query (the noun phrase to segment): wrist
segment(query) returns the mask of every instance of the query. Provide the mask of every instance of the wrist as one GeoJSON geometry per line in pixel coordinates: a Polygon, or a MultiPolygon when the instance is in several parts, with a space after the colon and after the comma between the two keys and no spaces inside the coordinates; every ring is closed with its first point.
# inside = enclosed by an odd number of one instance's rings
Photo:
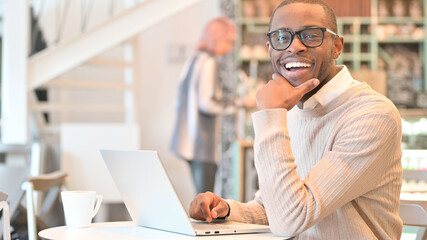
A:
{"type": "Polygon", "coordinates": [[[226,201],[226,203],[228,207],[228,211],[225,217],[225,218],[229,217],[231,210],[230,206],[226,201]]]}
{"type": "Polygon", "coordinates": [[[222,220],[227,218],[228,217],[229,217],[231,210],[230,206],[226,201],[225,203],[227,204],[228,210],[227,214],[223,217],[219,217],[216,219],[221,219],[222,220]]]}

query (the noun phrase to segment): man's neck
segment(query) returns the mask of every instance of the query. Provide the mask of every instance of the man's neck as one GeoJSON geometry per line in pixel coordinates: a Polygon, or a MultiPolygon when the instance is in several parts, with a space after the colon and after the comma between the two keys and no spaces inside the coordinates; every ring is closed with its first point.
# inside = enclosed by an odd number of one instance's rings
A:
{"type": "Polygon", "coordinates": [[[337,75],[337,73],[341,71],[343,67],[341,66],[337,66],[335,65],[332,71],[333,71],[328,78],[323,81],[314,89],[302,97],[300,101],[297,104],[297,106],[301,109],[303,109],[304,103],[306,101],[311,97],[314,95],[325,85],[333,78],[337,75]]]}

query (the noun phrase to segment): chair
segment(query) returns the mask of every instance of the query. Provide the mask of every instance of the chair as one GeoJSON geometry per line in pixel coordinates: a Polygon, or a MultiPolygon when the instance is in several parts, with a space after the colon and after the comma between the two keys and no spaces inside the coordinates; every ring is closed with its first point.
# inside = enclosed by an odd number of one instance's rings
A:
{"type": "MultiPolygon", "coordinates": [[[[28,172],[27,167],[9,166],[5,166],[5,164],[0,164],[0,190],[8,194],[7,201],[9,214],[8,218],[11,226],[14,220],[11,216],[16,216],[18,211],[19,213],[20,203],[25,194],[25,193],[21,188],[22,183],[27,179],[28,172]]],[[[0,236],[2,236],[5,230],[0,224],[0,236]]],[[[1,152],[1,145],[0,147],[0,154],[1,152]]],[[[5,197],[3,195],[2,199],[5,197]]]]}
{"type": "Polygon", "coordinates": [[[427,238],[427,213],[425,209],[422,205],[425,205],[425,203],[421,201],[401,200],[399,212],[399,214],[402,220],[404,225],[411,226],[415,226],[419,227],[419,231],[418,229],[416,240],[426,240],[427,238]]]}
{"type": "Polygon", "coordinates": [[[6,200],[7,200],[8,195],[2,192],[0,192],[0,212],[2,212],[3,220],[3,240],[10,240],[11,238],[10,233],[10,229],[9,210],[9,206],[6,200]]]}
{"type": "Polygon", "coordinates": [[[43,219],[43,215],[47,213],[53,205],[53,204],[58,197],[67,174],[61,171],[57,171],[52,173],[31,177],[27,181],[23,183],[22,188],[26,193],[27,218],[28,230],[28,240],[37,240],[37,231],[36,216],[43,219]],[[34,191],[46,192],[46,196],[43,201],[40,211],[36,210],[34,202],[34,191]]]}
{"type": "MultiPolygon", "coordinates": [[[[400,204],[400,208],[399,212],[402,219],[404,225],[411,226],[415,226],[419,227],[417,234],[417,240],[427,240],[427,201],[423,200],[403,199],[401,197],[400,204]]],[[[420,170],[408,170],[404,169],[402,178],[406,180],[419,181],[427,181],[427,176],[426,171],[420,170]]],[[[407,156],[411,154],[411,150],[403,150],[403,154],[407,156]]],[[[411,189],[407,189],[405,190],[411,192],[411,189]]],[[[402,186],[402,191],[404,191],[403,188],[402,186]]]]}

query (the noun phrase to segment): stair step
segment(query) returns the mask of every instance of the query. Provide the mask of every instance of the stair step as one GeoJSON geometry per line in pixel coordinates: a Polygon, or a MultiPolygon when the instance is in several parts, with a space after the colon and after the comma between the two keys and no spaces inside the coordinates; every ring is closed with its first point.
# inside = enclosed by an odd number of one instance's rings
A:
{"type": "Polygon", "coordinates": [[[76,112],[80,113],[89,112],[99,112],[120,113],[124,113],[126,109],[123,104],[69,104],[41,103],[32,103],[30,106],[31,111],[36,112],[76,112]]]}
{"type": "Polygon", "coordinates": [[[132,87],[123,82],[102,81],[86,80],[65,79],[61,79],[61,80],[52,81],[46,84],[46,87],[51,88],[58,88],[79,89],[83,89],[104,90],[114,90],[121,91],[126,90],[131,88],[132,87]]]}
{"type": "Polygon", "coordinates": [[[89,60],[85,63],[96,65],[99,65],[108,67],[123,68],[123,69],[128,68],[133,66],[134,65],[130,62],[128,62],[121,60],[104,58],[93,58],[89,60]]]}

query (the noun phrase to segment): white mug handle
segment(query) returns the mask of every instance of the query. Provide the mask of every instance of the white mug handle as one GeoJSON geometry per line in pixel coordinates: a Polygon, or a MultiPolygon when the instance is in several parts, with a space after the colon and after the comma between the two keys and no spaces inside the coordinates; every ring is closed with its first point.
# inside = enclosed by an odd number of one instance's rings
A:
{"type": "Polygon", "coordinates": [[[94,209],[92,213],[91,219],[96,215],[101,205],[102,200],[102,196],[100,195],[96,195],[96,203],[94,209]]]}

